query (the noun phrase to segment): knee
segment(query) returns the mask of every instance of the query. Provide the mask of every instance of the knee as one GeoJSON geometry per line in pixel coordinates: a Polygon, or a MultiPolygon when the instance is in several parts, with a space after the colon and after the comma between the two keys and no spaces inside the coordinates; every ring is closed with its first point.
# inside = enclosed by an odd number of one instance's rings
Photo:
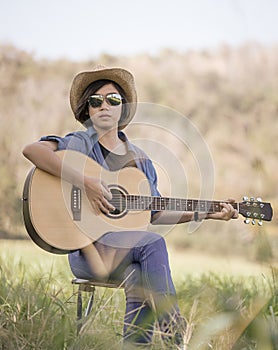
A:
{"type": "Polygon", "coordinates": [[[151,244],[159,246],[166,247],[166,243],[164,237],[159,234],[151,232],[146,232],[145,242],[147,246],[148,245],[151,244]]]}
{"type": "Polygon", "coordinates": [[[163,251],[167,249],[166,244],[166,242],[163,236],[160,236],[162,235],[152,233],[150,237],[150,241],[149,244],[154,246],[157,249],[161,249],[159,250],[163,251]]]}
{"type": "Polygon", "coordinates": [[[140,253],[143,258],[146,257],[144,258],[150,259],[150,257],[152,257],[156,260],[153,261],[162,260],[166,258],[164,257],[168,257],[168,253],[166,244],[165,239],[161,236],[157,234],[153,235],[153,234],[147,238],[150,238],[143,243],[145,244],[142,244],[139,250],[140,253]]]}

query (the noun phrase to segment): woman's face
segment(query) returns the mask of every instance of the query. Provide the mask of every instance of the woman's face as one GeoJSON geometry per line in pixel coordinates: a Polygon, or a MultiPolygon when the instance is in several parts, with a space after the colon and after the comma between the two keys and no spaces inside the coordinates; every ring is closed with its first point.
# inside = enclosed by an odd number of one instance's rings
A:
{"type": "MultiPolygon", "coordinates": [[[[103,102],[100,107],[92,107],[89,103],[89,108],[88,112],[91,120],[96,131],[101,133],[106,132],[112,129],[118,129],[118,123],[120,119],[122,110],[122,103],[116,106],[111,106],[105,98],[103,102]]],[[[112,93],[119,94],[119,92],[114,86],[114,85],[109,83],[103,86],[94,93],[99,94],[105,96],[112,93]]]]}

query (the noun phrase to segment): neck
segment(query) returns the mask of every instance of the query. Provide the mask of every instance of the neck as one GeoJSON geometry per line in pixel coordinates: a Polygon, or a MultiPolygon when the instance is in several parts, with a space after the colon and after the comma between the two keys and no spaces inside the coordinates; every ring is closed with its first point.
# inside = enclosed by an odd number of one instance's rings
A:
{"type": "Polygon", "coordinates": [[[118,137],[118,131],[117,129],[113,129],[102,133],[98,133],[99,135],[99,141],[105,148],[114,153],[119,154],[125,154],[126,152],[125,145],[123,141],[118,137]]]}

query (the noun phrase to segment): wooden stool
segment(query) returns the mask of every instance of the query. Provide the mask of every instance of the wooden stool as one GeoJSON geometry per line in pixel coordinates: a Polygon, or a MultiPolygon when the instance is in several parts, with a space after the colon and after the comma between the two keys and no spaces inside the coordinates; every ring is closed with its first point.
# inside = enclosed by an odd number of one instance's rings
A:
{"type": "Polygon", "coordinates": [[[81,329],[83,324],[82,320],[89,315],[92,309],[94,298],[95,288],[97,287],[112,288],[123,288],[123,283],[99,282],[90,280],[75,278],[72,280],[72,284],[80,286],[78,287],[77,302],[77,335],[78,335],[81,329]],[[87,292],[91,293],[85,309],[83,315],[83,301],[82,294],[83,292],[87,292]]]}

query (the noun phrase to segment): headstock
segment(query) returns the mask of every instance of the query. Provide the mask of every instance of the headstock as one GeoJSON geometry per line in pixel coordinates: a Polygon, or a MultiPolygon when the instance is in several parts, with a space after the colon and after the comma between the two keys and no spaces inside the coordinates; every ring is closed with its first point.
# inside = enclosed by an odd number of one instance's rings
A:
{"type": "Polygon", "coordinates": [[[251,222],[254,226],[256,222],[257,219],[258,221],[258,225],[262,226],[263,222],[261,221],[271,221],[273,213],[273,211],[270,203],[262,202],[262,199],[260,198],[255,199],[254,197],[249,198],[247,197],[243,197],[243,202],[239,203],[239,213],[245,217],[244,223],[248,224],[251,222]]]}

